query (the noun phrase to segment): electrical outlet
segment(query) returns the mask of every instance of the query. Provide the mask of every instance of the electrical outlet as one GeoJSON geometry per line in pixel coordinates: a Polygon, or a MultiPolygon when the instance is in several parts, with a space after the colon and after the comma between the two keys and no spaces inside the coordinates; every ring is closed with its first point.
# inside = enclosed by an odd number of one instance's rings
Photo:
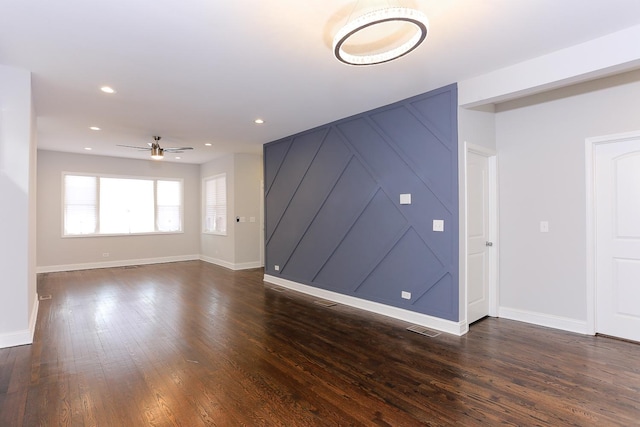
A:
{"type": "Polygon", "coordinates": [[[107,252],[106,252],[101,255],[104,257],[109,257],[110,254],[107,252]]]}
{"type": "Polygon", "coordinates": [[[279,271],[280,268],[279,265],[274,265],[274,269],[275,271],[279,271]]]}
{"type": "Polygon", "coordinates": [[[540,232],[545,233],[549,232],[549,222],[547,221],[541,221],[540,224],[540,232]]]}
{"type": "Polygon", "coordinates": [[[433,223],[433,231],[439,232],[443,232],[444,230],[444,220],[435,220],[434,218],[433,223]]]}
{"type": "Polygon", "coordinates": [[[401,293],[401,297],[408,300],[411,299],[411,292],[406,291],[402,291],[401,293]]]}

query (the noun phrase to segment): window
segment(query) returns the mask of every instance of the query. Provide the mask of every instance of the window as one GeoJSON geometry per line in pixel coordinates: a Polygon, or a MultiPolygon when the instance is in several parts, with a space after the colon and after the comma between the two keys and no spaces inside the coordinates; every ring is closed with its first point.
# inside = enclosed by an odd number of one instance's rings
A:
{"type": "Polygon", "coordinates": [[[105,235],[138,234],[182,231],[182,180],[166,180],[126,177],[116,177],[64,174],[64,191],[63,236],[86,235],[105,235]]]}
{"type": "Polygon", "coordinates": [[[203,184],[204,193],[203,232],[209,233],[226,235],[227,229],[227,207],[226,184],[226,174],[222,174],[213,177],[205,178],[203,184]]]}

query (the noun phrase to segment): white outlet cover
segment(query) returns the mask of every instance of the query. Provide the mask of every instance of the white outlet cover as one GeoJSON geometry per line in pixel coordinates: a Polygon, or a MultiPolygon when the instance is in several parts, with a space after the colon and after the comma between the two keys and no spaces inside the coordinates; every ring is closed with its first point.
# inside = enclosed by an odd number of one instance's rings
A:
{"type": "Polygon", "coordinates": [[[541,221],[540,224],[540,232],[544,233],[548,233],[549,231],[549,222],[547,221],[541,221]]]}
{"type": "Polygon", "coordinates": [[[433,231],[442,232],[444,231],[444,220],[435,220],[434,218],[433,223],[433,231]]]}
{"type": "Polygon", "coordinates": [[[401,293],[401,297],[404,299],[411,299],[411,292],[403,291],[401,293]]]}
{"type": "Polygon", "coordinates": [[[411,194],[400,194],[400,204],[403,205],[410,205],[411,203],[411,194]]]}
{"type": "Polygon", "coordinates": [[[279,265],[275,265],[274,268],[275,271],[279,271],[280,268],[279,265]]]}

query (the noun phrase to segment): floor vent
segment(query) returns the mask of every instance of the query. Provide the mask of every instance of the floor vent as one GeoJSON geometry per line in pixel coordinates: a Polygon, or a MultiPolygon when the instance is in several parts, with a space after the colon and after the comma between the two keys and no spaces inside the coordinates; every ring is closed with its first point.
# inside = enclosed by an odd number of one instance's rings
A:
{"type": "Polygon", "coordinates": [[[407,330],[413,332],[429,337],[436,337],[441,334],[440,333],[440,332],[432,330],[422,326],[418,325],[413,325],[409,327],[408,326],[407,330]]]}
{"type": "Polygon", "coordinates": [[[52,299],[52,295],[40,295],[39,298],[40,301],[45,300],[50,300],[52,299]]]}
{"type": "Polygon", "coordinates": [[[319,305],[325,307],[331,307],[336,305],[338,304],[332,301],[322,300],[316,300],[315,299],[314,304],[319,305]]]}

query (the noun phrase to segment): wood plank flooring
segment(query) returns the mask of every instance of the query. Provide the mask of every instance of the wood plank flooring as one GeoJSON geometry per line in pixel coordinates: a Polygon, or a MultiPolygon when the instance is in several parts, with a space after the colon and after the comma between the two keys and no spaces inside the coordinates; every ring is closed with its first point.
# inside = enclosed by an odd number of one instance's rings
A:
{"type": "Polygon", "coordinates": [[[330,426],[503,425],[532,426],[640,426],[640,345],[608,338],[583,336],[500,319],[485,319],[473,325],[467,336],[459,337],[443,334],[432,339],[404,330],[409,324],[343,306],[321,307],[313,298],[290,291],[277,291],[262,282],[262,270],[235,272],[199,261],[160,265],[45,274],[39,276],[39,295],[51,294],[53,299],[41,301],[34,345],[0,349],[0,426],[330,426]]]}

